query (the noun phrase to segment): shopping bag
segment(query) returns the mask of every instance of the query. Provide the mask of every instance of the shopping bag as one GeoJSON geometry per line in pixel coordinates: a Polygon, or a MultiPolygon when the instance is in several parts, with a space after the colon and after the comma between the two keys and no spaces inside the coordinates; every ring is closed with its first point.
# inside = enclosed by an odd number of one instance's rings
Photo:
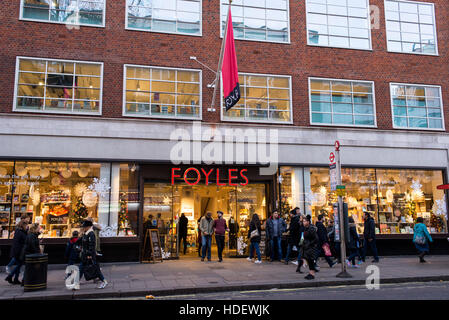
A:
{"type": "Polygon", "coordinates": [[[88,262],[88,264],[84,266],[83,271],[84,276],[87,282],[88,281],[97,278],[99,274],[99,267],[96,263],[90,262],[88,262]]]}
{"type": "Polygon", "coordinates": [[[326,257],[331,257],[332,255],[330,248],[328,243],[324,243],[322,246],[322,248],[324,252],[326,257]]]}

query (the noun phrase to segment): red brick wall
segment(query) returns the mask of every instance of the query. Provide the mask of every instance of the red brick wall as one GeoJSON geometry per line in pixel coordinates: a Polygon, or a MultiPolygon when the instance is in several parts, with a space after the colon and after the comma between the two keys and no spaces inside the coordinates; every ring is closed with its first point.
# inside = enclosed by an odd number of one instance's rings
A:
{"type": "MultiPolygon", "coordinates": [[[[125,0],[107,0],[106,28],[82,27],[78,30],[68,30],[64,24],[19,21],[20,1],[4,1],[0,10],[0,66],[2,77],[0,81],[0,113],[12,113],[16,56],[22,56],[97,61],[104,61],[103,100],[103,117],[122,117],[123,63],[200,69],[202,67],[188,58],[193,55],[206,64],[216,69],[221,42],[219,35],[219,1],[203,0],[203,36],[199,37],[125,30],[125,0]]],[[[397,82],[442,85],[446,129],[449,127],[449,44],[449,0],[421,0],[435,3],[439,56],[414,55],[387,52],[384,9],[383,0],[370,0],[370,4],[380,7],[380,29],[372,30],[372,51],[307,46],[305,7],[304,1],[290,0],[290,14],[291,44],[282,44],[236,40],[239,70],[243,72],[292,75],[294,125],[309,126],[308,76],[333,78],[371,80],[375,82],[378,129],[392,129],[392,123],[389,88],[388,82],[397,82]]],[[[203,68],[203,121],[220,122],[219,108],[215,113],[207,112],[212,96],[212,89],[205,86],[213,81],[213,73],[203,68]]]]}

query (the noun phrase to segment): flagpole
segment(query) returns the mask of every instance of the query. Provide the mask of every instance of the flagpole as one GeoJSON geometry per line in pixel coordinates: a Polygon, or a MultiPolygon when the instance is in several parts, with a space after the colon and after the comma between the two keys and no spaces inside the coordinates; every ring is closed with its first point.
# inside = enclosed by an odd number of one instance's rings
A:
{"type": "Polygon", "coordinates": [[[229,13],[231,8],[232,0],[229,0],[229,6],[227,14],[225,30],[221,48],[220,56],[215,80],[214,81],[214,90],[212,99],[211,106],[208,110],[208,111],[212,112],[216,111],[214,107],[215,106],[216,94],[220,81],[222,64],[223,64],[224,51],[227,37],[227,33],[229,20],[229,13]]]}

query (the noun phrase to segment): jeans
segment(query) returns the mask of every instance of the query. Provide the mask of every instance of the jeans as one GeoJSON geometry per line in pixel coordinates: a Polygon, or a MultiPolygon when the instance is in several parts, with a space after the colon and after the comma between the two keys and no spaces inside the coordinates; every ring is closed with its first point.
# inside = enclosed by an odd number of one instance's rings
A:
{"type": "Polygon", "coordinates": [[[281,241],[281,237],[272,237],[274,238],[270,239],[271,251],[271,259],[274,260],[275,252],[275,244],[277,247],[277,252],[278,260],[282,260],[282,254],[281,241]]]}
{"type": "Polygon", "coordinates": [[[19,279],[17,278],[19,277],[21,268],[24,263],[24,262],[19,260],[15,260],[15,262],[16,266],[15,266],[10,274],[8,274],[12,277],[13,275],[15,279],[19,279]]]}
{"type": "Polygon", "coordinates": [[[183,242],[183,252],[185,256],[187,249],[187,234],[180,234],[179,237],[179,247],[181,243],[181,239],[183,242]]]}
{"type": "Polygon", "coordinates": [[[358,257],[360,262],[361,259],[358,248],[353,248],[349,249],[349,251],[350,255],[347,258],[347,260],[352,262],[352,265],[355,265],[355,258],[358,257]]]}
{"type": "Polygon", "coordinates": [[[11,258],[10,262],[8,263],[7,267],[11,267],[17,263],[15,258],[13,258],[15,257],[11,258]]]}
{"type": "MultiPolygon", "coordinates": [[[[79,266],[79,278],[81,279],[83,275],[84,267],[84,265],[82,261],[79,266]]],[[[99,267],[98,269],[98,278],[102,281],[104,281],[105,280],[103,275],[99,267]]],[[[94,264],[98,264],[97,263],[94,259],[93,262],[94,264]]]]}
{"type": "MultiPolygon", "coordinates": [[[[287,251],[286,255],[285,260],[286,261],[288,262],[294,245],[289,243],[287,247],[287,251]]],[[[298,262],[302,259],[301,258],[300,252],[298,247],[297,246],[298,252],[297,250],[298,254],[297,260],[298,262]]]]}
{"type": "Polygon", "coordinates": [[[225,236],[223,235],[215,235],[216,243],[217,243],[218,255],[219,260],[222,260],[222,253],[224,249],[225,241],[225,236]]]}
{"type": "Polygon", "coordinates": [[[362,257],[362,260],[365,261],[366,253],[367,253],[368,245],[371,249],[373,254],[374,260],[378,260],[379,259],[377,250],[375,240],[369,241],[366,239],[364,239],[364,245],[362,257]]]}
{"type": "Polygon", "coordinates": [[[207,256],[208,260],[211,260],[211,241],[212,239],[210,235],[203,235],[202,238],[202,258],[203,260],[206,256],[206,250],[207,252],[207,256]]]}
{"type": "Polygon", "coordinates": [[[251,242],[249,250],[249,258],[252,259],[253,257],[253,252],[255,248],[257,256],[257,257],[260,262],[261,260],[261,256],[259,244],[258,242],[251,242]]]}

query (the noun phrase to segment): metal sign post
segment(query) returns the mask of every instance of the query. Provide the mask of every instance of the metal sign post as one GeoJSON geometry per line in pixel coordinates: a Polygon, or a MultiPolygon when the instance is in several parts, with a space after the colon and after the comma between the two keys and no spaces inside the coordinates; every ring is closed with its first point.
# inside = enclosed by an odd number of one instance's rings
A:
{"type": "Polygon", "coordinates": [[[346,265],[346,239],[344,218],[343,199],[343,192],[339,191],[344,189],[338,188],[342,186],[341,170],[340,151],[340,145],[339,141],[335,141],[335,150],[337,183],[338,195],[338,206],[340,234],[341,263],[341,267],[342,269],[340,273],[335,276],[341,278],[351,278],[352,276],[347,272],[346,265]]]}

